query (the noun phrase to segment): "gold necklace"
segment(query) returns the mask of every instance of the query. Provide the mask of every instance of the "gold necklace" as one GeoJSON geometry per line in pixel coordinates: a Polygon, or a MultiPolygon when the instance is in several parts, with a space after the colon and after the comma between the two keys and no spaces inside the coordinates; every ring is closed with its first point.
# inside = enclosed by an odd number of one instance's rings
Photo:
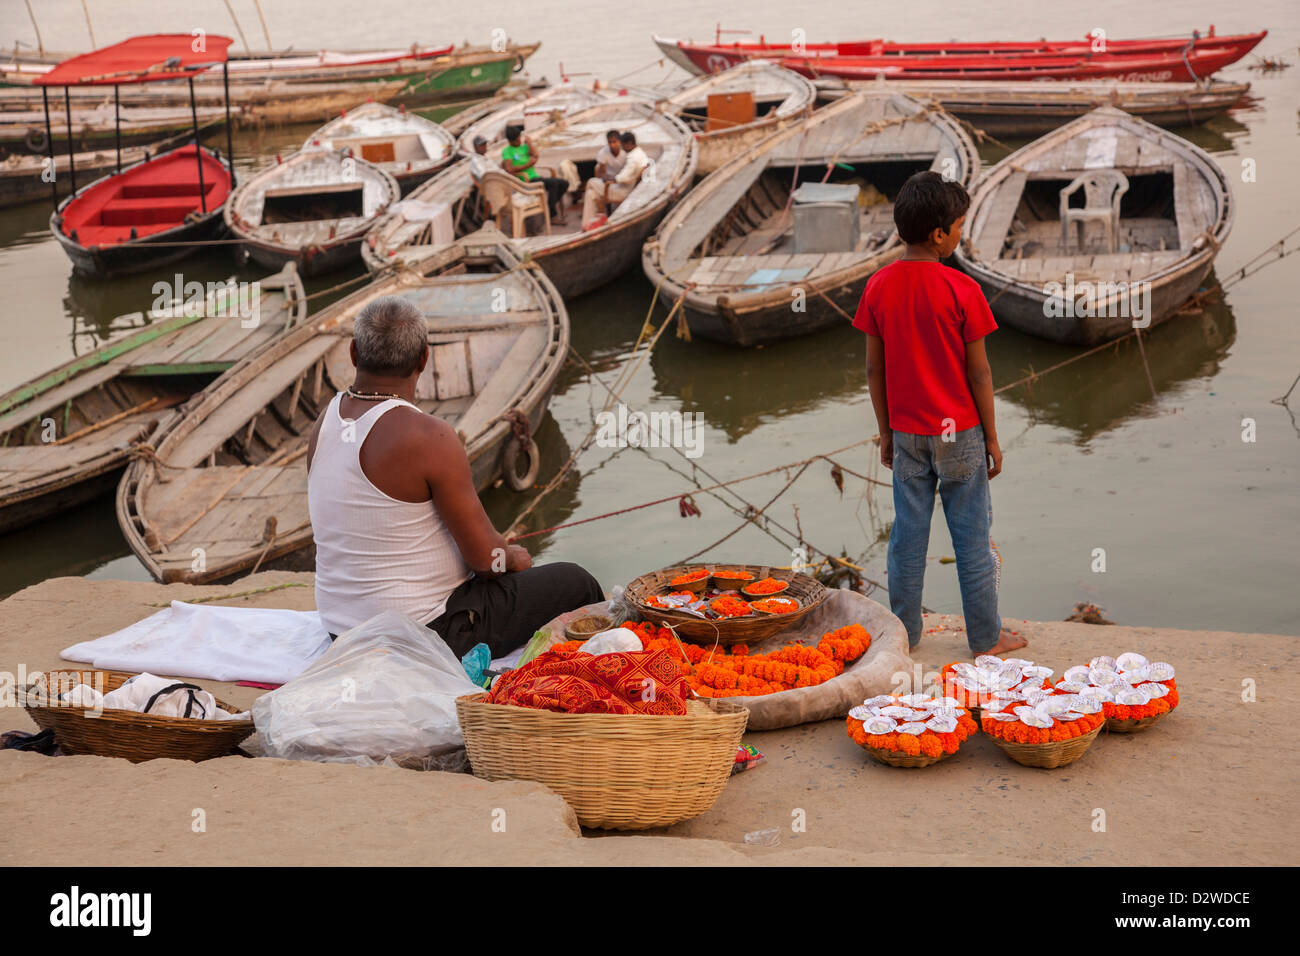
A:
{"type": "Polygon", "coordinates": [[[383,393],[361,392],[350,386],[344,391],[347,395],[353,398],[364,401],[378,401],[391,399],[395,399],[405,401],[402,396],[394,393],[383,393]]]}

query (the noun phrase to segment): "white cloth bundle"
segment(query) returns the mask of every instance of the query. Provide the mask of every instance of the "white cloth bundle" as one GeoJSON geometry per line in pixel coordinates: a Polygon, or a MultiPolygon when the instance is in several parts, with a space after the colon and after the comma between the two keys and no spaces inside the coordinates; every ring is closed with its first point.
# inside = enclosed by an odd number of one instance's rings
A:
{"type": "Polygon", "coordinates": [[[148,713],[159,716],[214,720],[249,719],[249,712],[232,714],[219,707],[211,693],[183,682],[146,673],[142,673],[130,679],[120,687],[101,696],[97,691],[85,684],[78,685],[61,696],[64,702],[81,706],[148,713]]]}

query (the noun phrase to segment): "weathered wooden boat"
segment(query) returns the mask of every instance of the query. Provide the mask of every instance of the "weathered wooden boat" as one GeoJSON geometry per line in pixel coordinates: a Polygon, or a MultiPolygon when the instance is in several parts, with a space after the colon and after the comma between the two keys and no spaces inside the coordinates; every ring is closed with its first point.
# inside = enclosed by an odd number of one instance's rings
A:
{"type": "Polygon", "coordinates": [[[869,275],[902,255],[904,248],[894,229],[892,200],[904,181],[913,173],[933,169],[968,186],[980,170],[975,146],[954,118],[902,94],[857,92],[813,113],[808,119],[763,141],[748,155],[736,157],[706,178],[668,215],[642,251],[644,272],[668,303],[685,297],[682,307],[691,334],[732,345],[750,346],[809,333],[849,321],[869,275]]]}
{"type": "MultiPolygon", "coordinates": [[[[832,43],[771,44],[764,39],[723,43],[720,24],[713,43],[700,43],[655,36],[655,43],[672,61],[693,73],[713,73],[755,57],[773,60],[796,59],[830,67],[820,73],[829,74],[837,64],[873,57],[908,68],[914,63],[942,58],[958,63],[976,63],[1012,58],[1081,57],[1099,59],[1107,57],[1213,55],[1221,68],[1244,57],[1267,35],[1267,31],[1250,34],[1217,36],[1213,24],[1205,36],[1194,30],[1187,36],[1126,39],[1088,36],[1079,40],[983,41],[920,43],[903,44],[877,39],[832,43]]],[[[1195,76],[1172,76],[1167,79],[1193,80],[1210,74],[1198,71],[1195,76]]]]}
{"type": "Polygon", "coordinates": [[[220,236],[224,230],[222,211],[231,190],[233,178],[229,162],[212,150],[189,144],[146,159],[90,183],[64,199],[51,215],[50,228],[78,272],[98,278],[112,278],[144,271],[182,258],[195,252],[198,242],[220,236]]]}
{"type": "MultiPolygon", "coordinates": [[[[568,348],[569,324],[562,298],[540,270],[518,259],[496,231],[489,230],[443,247],[412,269],[398,270],[335,303],[261,353],[231,369],[188,405],[185,414],[155,440],[158,468],[143,460],[132,463],[118,488],[118,519],[131,548],[159,581],[212,581],[275,564],[310,567],[312,537],[308,514],[305,452],[313,424],[334,394],[351,383],[355,372],[349,357],[352,323],[359,310],[376,297],[392,294],[410,299],[427,316],[431,359],[417,387],[417,405],[453,424],[464,438],[476,486],[484,490],[517,461],[516,423],[534,430],[542,418],[568,348]]],[[[537,447],[528,439],[527,458],[534,459],[537,447]]]]}
{"type": "Polygon", "coordinates": [[[290,268],[256,283],[239,285],[232,279],[186,301],[173,300],[160,303],[147,314],[122,317],[123,323],[146,319],[149,324],[0,395],[0,531],[8,531],[87,500],[111,488],[138,445],[180,413],[177,407],[241,358],[253,354],[306,317],[306,298],[297,272],[290,268]]]}
{"type": "Polygon", "coordinates": [[[1194,83],[1093,81],[1089,82],[1030,83],[924,80],[882,80],[848,83],[834,78],[817,81],[819,97],[828,100],[839,98],[851,89],[891,89],[925,100],[936,100],[945,110],[987,134],[999,138],[1034,137],[1054,129],[1098,107],[1110,105],[1155,124],[1168,127],[1195,125],[1220,115],[1239,104],[1250,90],[1250,84],[1211,80],[1194,83]]]}
{"type": "MultiPolygon", "coordinates": [[[[56,179],[66,178],[69,170],[69,160],[66,154],[55,155],[52,163],[48,156],[13,155],[0,162],[0,208],[50,198],[51,188],[47,171],[52,165],[56,179]]],[[[116,171],[119,167],[132,165],[178,145],[177,138],[144,146],[123,147],[120,156],[112,149],[99,151],[76,153],[73,158],[77,173],[94,179],[116,171]]]]}
{"type": "Polygon", "coordinates": [[[1231,228],[1235,209],[1228,180],[1216,162],[1191,142],[1111,107],[1102,107],[1023,147],[990,169],[973,193],[962,244],[955,254],[956,264],[979,282],[1000,321],[1025,332],[1066,344],[1091,345],[1119,337],[1137,327],[1159,324],[1190,298],[1203,281],[1231,228]]]}
{"type": "MultiPolygon", "coordinates": [[[[411,106],[492,94],[509,80],[541,44],[519,44],[509,41],[503,44],[423,47],[416,45],[406,49],[359,51],[320,51],[308,54],[290,50],[281,55],[229,58],[229,81],[232,87],[283,81],[309,83],[402,82],[400,101],[411,106]]],[[[0,85],[28,85],[38,82],[51,69],[47,64],[11,63],[0,67],[0,85]]],[[[196,83],[222,83],[222,71],[210,71],[195,76],[196,83]]]]}
{"type": "Polygon", "coordinates": [[[722,72],[687,81],[659,102],[660,108],[677,116],[694,130],[699,154],[697,174],[706,175],[737,155],[747,154],[762,139],[804,118],[815,106],[816,90],[807,78],[762,60],[752,60],[722,72]]]}
{"type": "MultiPolygon", "coordinates": [[[[549,174],[565,160],[573,162],[584,179],[593,173],[596,156],[609,129],[632,130],[655,165],[603,223],[583,230],[577,210],[571,210],[566,225],[551,223],[549,231],[508,237],[516,254],[537,262],[566,299],[590,291],[617,277],[635,264],[643,242],[671,206],[691,185],[698,160],[691,130],[680,120],[634,97],[613,97],[536,128],[528,134],[540,153],[539,170],[549,174]]],[[[362,249],[363,260],[373,272],[399,261],[416,262],[446,238],[477,229],[484,219],[468,160],[455,164],[412,193],[403,204],[371,230],[362,249]]],[[[498,158],[505,141],[496,140],[488,148],[489,155],[498,158]]]]}
{"type": "MultiPolygon", "coordinates": [[[[225,121],[225,107],[201,107],[192,114],[189,107],[125,107],[120,110],[120,131],[115,126],[115,109],[110,103],[87,109],[73,109],[70,115],[61,110],[51,113],[53,148],[66,154],[70,136],[75,152],[114,147],[119,141],[123,146],[145,144],[168,138],[192,129],[196,116],[200,131],[218,129],[225,121]]],[[[43,155],[49,152],[43,111],[0,112],[0,155],[14,154],[43,155]]]]}
{"type": "Polygon", "coordinates": [[[515,95],[495,97],[467,110],[453,118],[455,132],[461,152],[472,153],[474,140],[480,135],[491,144],[504,140],[506,126],[512,124],[522,125],[529,132],[541,125],[557,121],[568,114],[598,103],[608,98],[604,93],[566,81],[540,90],[515,91],[515,95]]]}
{"type": "Polygon", "coordinates": [[[310,136],[303,149],[321,147],[358,156],[390,174],[397,182],[402,192],[409,192],[455,159],[455,139],[438,124],[416,113],[378,103],[365,103],[328,122],[310,136]]]}
{"type": "MultiPolygon", "coordinates": [[[[406,86],[402,80],[306,83],[277,80],[258,84],[235,84],[230,87],[232,117],[240,127],[261,123],[323,123],[368,101],[387,102],[406,86]]],[[[117,103],[123,110],[142,109],[184,108],[188,124],[189,102],[188,84],[158,83],[121,88],[117,95],[117,103]]],[[[37,111],[44,115],[39,88],[0,88],[0,125],[16,113],[37,111]]],[[[114,97],[94,88],[74,88],[69,91],[73,113],[113,109],[114,97]]],[[[195,101],[200,110],[221,106],[225,103],[225,91],[221,84],[195,83],[195,101]]],[[[53,119],[58,125],[62,103],[52,103],[53,119]]]]}
{"type": "Polygon", "coordinates": [[[224,210],[225,223],[232,235],[241,240],[240,254],[268,267],[278,267],[291,260],[305,276],[317,276],[347,264],[357,257],[364,234],[399,197],[401,191],[393,177],[380,168],[360,158],[324,148],[307,148],[258,172],[237,187],[224,210]]]}

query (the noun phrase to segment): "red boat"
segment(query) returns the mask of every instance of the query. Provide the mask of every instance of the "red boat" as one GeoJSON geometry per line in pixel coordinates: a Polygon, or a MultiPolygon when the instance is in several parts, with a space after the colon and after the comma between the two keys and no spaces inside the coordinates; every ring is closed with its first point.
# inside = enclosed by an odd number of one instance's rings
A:
{"type": "Polygon", "coordinates": [[[890,79],[1002,81],[1027,80],[1087,80],[1112,79],[1129,82],[1197,81],[1209,77],[1234,59],[1231,51],[1197,51],[1183,54],[1169,53],[1122,56],[1032,56],[907,58],[887,57],[784,58],[778,62],[786,68],[812,78],[833,77],[845,80],[871,80],[881,76],[890,79]]]}
{"type": "Polygon", "coordinates": [[[219,236],[223,232],[222,207],[233,187],[229,164],[212,150],[203,149],[201,180],[195,145],[189,144],[142,161],[88,185],[63,201],[51,218],[51,228],[79,272],[100,278],[137,272],[182,258],[196,247],[183,245],[219,236]]]}
{"type": "MultiPolygon", "coordinates": [[[[43,88],[50,165],[54,159],[49,114],[48,87],[64,86],[66,109],[69,86],[110,86],[170,80],[189,80],[195,142],[122,168],[119,146],[116,172],[77,189],[74,158],[69,156],[70,195],[59,203],[59,182],[50,181],[55,207],[49,226],[79,273],[104,278],[138,272],[182,258],[198,248],[197,242],[220,235],[225,228],[221,210],[234,185],[233,167],[215,151],[200,147],[193,79],[220,63],[224,71],[230,38],[207,35],[199,51],[191,34],[139,36],[65,61],[35,81],[43,88]]],[[[230,150],[229,106],[227,102],[227,154],[230,150]]]]}
{"type": "Polygon", "coordinates": [[[788,44],[772,44],[765,41],[722,43],[720,28],[713,44],[656,37],[655,42],[671,59],[693,74],[719,72],[750,58],[774,59],[793,69],[806,62],[805,72],[859,79],[880,75],[911,78],[1072,79],[1106,76],[1139,79],[1195,80],[1243,58],[1267,35],[1267,30],[1252,34],[1217,36],[1212,25],[1207,36],[1194,32],[1184,37],[1116,40],[1089,37],[1078,41],[968,42],[921,44],[900,44],[877,39],[839,43],[811,43],[798,48],[788,44]],[[1017,68],[1007,60],[1037,61],[1042,69],[1031,71],[1026,63],[1017,68]],[[1114,60],[1143,60],[1136,68],[1107,62],[1114,60]]]}

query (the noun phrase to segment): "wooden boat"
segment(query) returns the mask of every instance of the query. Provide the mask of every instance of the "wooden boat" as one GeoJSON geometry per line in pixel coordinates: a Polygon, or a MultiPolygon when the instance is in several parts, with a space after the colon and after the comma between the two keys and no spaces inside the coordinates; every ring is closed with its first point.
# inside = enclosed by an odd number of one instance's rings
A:
{"type": "MultiPolygon", "coordinates": [[[[694,130],[699,154],[697,174],[705,176],[736,155],[748,154],[761,139],[803,119],[814,107],[817,92],[811,82],[803,76],[761,60],[753,60],[700,80],[689,80],[659,102],[660,108],[677,116],[694,130]],[[711,97],[736,98],[737,114],[710,113],[711,97]],[[753,102],[752,118],[748,109],[753,102]]],[[[724,111],[728,104],[724,102],[717,107],[724,111]]]]}
{"type": "MultiPolygon", "coordinates": [[[[49,156],[12,155],[0,163],[0,207],[11,206],[49,198],[51,191],[50,183],[42,175],[50,166],[49,156]]],[[[73,157],[77,174],[92,179],[101,177],[117,170],[119,161],[116,151],[110,149],[77,153],[73,157]]],[[[184,137],[176,137],[169,140],[142,146],[122,147],[120,161],[121,166],[129,166],[177,146],[184,137]]],[[[54,156],[55,179],[66,178],[70,165],[65,152],[54,156]]]]}
{"type": "MultiPolygon", "coordinates": [[[[991,168],[973,193],[962,244],[954,255],[957,265],[979,281],[999,320],[1022,331],[1066,344],[1090,345],[1118,337],[1134,329],[1134,322],[1158,324],[1184,303],[1202,283],[1231,228],[1235,211],[1228,179],[1209,155],[1182,138],[1111,107],[1102,107],[1027,145],[991,168]],[[1128,187],[1119,198],[1117,248],[1110,248],[1105,222],[1100,230],[1088,227],[1086,245],[1063,227],[1060,211],[1063,191],[1081,176],[1098,170],[1122,172],[1128,187]]],[[[1077,206],[1084,193],[1080,188],[1070,206],[1077,206]]]]}
{"type": "MultiPolygon", "coordinates": [[[[120,143],[125,146],[145,144],[168,138],[192,129],[192,115],[187,103],[184,107],[126,107],[121,110],[120,143]]],[[[0,112],[0,155],[11,154],[44,155],[49,151],[43,110],[0,112]]],[[[90,150],[114,147],[118,140],[112,103],[88,109],[72,109],[70,133],[75,150],[90,150]]],[[[54,150],[66,154],[68,146],[68,113],[51,110],[54,150]]],[[[225,107],[203,107],[196,110],[200,131],[219,129],[225,122],[225,107]]]]}
{"type": "Polygon", "coordinates": [[[808,119],[763,141],[750,154],[736,157],[701,182],[666,218],[644,248],[642,262],[647,276],[668,303],[686,297],[682,307],[692,335],[738,346],[758,345],[846,323],[853,313],[868,276],[904,253],[893,226],[892,199],[908,176],[932,168],[966,185],[976,177],[980,162],[973,143],[954,118],[902,94],[858,92],[814,112],[808,119]],[[853,217],[834,242],[811,221],[796,230],[795,186],[816,191],[821,180],[860,187],[855,205],[839,205],[841,216],[853,217]]]}
{"type": "MultiPolygon", "coordinates": [[[[538,148],[544,172],[570,159],[585,177],[594,172],[594,161],[609,129],[632,130],[654,163],[654,174],[645,176],[627,199],[618,205],[604,223],[583,231],[577,210],[570,210],[567,226],[552,224],[549,232],[508,238],[516,254],[537,262],[566,299],[599,287],[634,266],[643,242],[670,207],[692,184],[697,160],[695,141],[688,127],[674,116],[658,111],[649,103],[630,96],[611,98],[531,130],[529,137],[538,148]]],[[[482,221],[475,185],[468,160],[455,164],[412,193],[403,204],[371,230],[362,249],[363,260],[373,272],[399,261],[417,262],[449,234],[460,235],[477,228],[482,221]]],[[[489,155],[498,158],[505,141],[495,140],[488,148],[489,155]]]]}
{"type": "Polygon", "coordinates": [[[518,411],[535,430],[543,415],[569,345],[568,316],[558,292],[539,270],[520,261],[492,229],[447,245],[411,269],[391,273],[332,305],[264,351],[231,369],[188,405],[186,414],[155,441],[159,468],[141,460],[130,466],[118,489],[118,518],[129,545],[158,580],[204,582],[239,574],[277,562],[310,568],[312,535],[308,516],[305,451],[312,426],[334,394],[351,383],[355,372],[348,355],[355,314],[376,297],[392,294],[411,299],[428,317],[431,360],[417,388],[417,405],[455,425],[465,441],[476,486],[482,491],[502,475],[514,433],[507,417],[518,411]],[[505,289],[506,311],[498,310],[505,289]]]}
{"type": "Polygon", "coordinates": [[[50,228],[78,272],[98,278],[112,278],[143,271],[192,255],[197,247],[189,244],[220,236],[224,230],[222,211],[232,188],[231,164],[213,150],[189,144],[141,161],[91,183],[64,199],[51,215],[50,228]]]}
{"type": "MultiPolygon", "coordinates": [[[[233,117],[240,128],[259,123],[323,123],[368,101],[384,103],[394,98],[405,86],[403,80],[305,83],[276,80],[260,84],[235,84],[229,89],[233,117]]],[[[187,85],[160,83],[119,88],[118,99],[123,110],[181,108],[189,118],[189,94],[187,85]]],[[[37,111],[43,119],[43,106],[39,88],[14,88],[0,88],[0,125],[16,113],[37,111]]],[[[74,113],[113,109],[114,98],[93,87],[70,89],[70,98],[74,113]]],[[[221,84],[195,83],[195,101],[200,110],[223,105],[226,99],[221,84]]],[[[52,103],[52,121],[56,127],[62,124],[62,99],[52,103]]]]}
{"type": "MultiPolygon", "coordinates": [[[[324,50],[308,54],[290,50],[279,56],[231,57],[228,66],[233,99],[238,99],[235,87],[285,81],[298,84],[309,83],[401,82],[403,86],[398,99],[407,105],[428,105],[443,101],[490,95],[503,86],[538,48],[538,43],[522,44],[508,42],[498,50],[489,45],[414,47],[399,50],[345,51],[324,50]]],[[[38,82],[51,68],[48,64],[8,63],[0,66],[0,85],[23,86],[38,82]]],[[[195,76],[195,85],[222,84],[222,71],[212,70],[195,76]]]]}
{"type": "MultiPolygon", "coordinates": [[[[1049,41],[897,43],[876,39],[835,43],[804,43],[797,47],[791,44],[768,43],[765,39],[722,43],[720,25],[712,44],[656,36],[653,41],[674,62],[693,73],[714,73],[754,57],[775,60],[794,58],[822,63],[846,62],[858,58],[883,58],[904,64],[937,58],[989,60],[1013,57],[1074,57],[1171,55],[1211,53],[1222,60],[1220,68],[1245,57],[1267,34],[1267,30],[1251,34],[1217,36],[1213,26],[1204,37],[1197,30],[1186,36],[1150,38],[1095,40],[1091,35],[1079,40],[1049,41]]],[[[1198,77],[1184,76],[1168,78],[1190,80],[1198,77]]]]}
{"type": "Polygon", "coordinates": [[[239,254],[271,268],[292,260],[304,276],[320,275],[355,260],[364,234],[400,196],[400,189],[390,174],[365,160],[333,150],[310,147],[256,173],[237,187],[223,213],[230,233],[242,241],[239,254]]]}
{"type": "Polygon", "coordinates": [[[438,124],[415,113],[378,103],[366,103],[328,122],[309,137],[303,149],[321,147],[358,156],[390,174],[397,182],[402,192],[409,192],[455,159],[455,139],[438,124]]]}
{"type": "Polygon", "coordinates": [[[492,144],[504,140],[506,126],[512,124],[522,125],[529,132],[543,124],[556,121],[568,114],[603,101],[609,97],[601,92],[566,81],[540,90],[517,91],[515,95],[495,97],[452,118],[460,150],[467,154],[473,151],[473,141],[480,135],[492,144]]]}
{"type": "Polygon", "coordinates": [[[139,444],[179,414],[177,407],[241,358],[254,353],[306,317],[306,298],[300,280],[291,267],[256,284],[237,287],[232,279],[189,303],[168,300],[144,315],[121,317],[124,323],[146,318],[149,324],[0,395],[0,531],[9,531],[90,499],[110,488],[139,444]]]}
{"type": "Polygon", "coordinates": [[[876,78],[974,80],[986,81],[1091,80],[1112,78],[1127,81],[1194,82],[1210,76],[1237,59],[1235,53],[1227,49],[1197,49],[1181,51],[1124,55],[1105,53],[1090,54],[998,56],[982,57],[938,56],[930,58],[868,57],[840,57],[821,59],[804,56],[792,56],[778,60],[782,66],[811,77],[833,76],[849,80],[867,80],[876,78]]]}
{"type": "Polygon", "coordinates": [[[1239,104],[1250,90],[1250,84],[1210,80],[1194,83],[1128,82],[1108,81],[1041,83],[1001,83],[951,80],[879,80],[862,83],[828,79],[817,82],[819,96],[829,101],[841,97],[850,89],[892,89],[921,99],[937,101],[945,110],[987,134],[998,138],[1031,137],[1043,134],[1098,107],[1110,105],[1155,124],[1170,127],[1194,125],[1220,115],[1239,104]]]}

